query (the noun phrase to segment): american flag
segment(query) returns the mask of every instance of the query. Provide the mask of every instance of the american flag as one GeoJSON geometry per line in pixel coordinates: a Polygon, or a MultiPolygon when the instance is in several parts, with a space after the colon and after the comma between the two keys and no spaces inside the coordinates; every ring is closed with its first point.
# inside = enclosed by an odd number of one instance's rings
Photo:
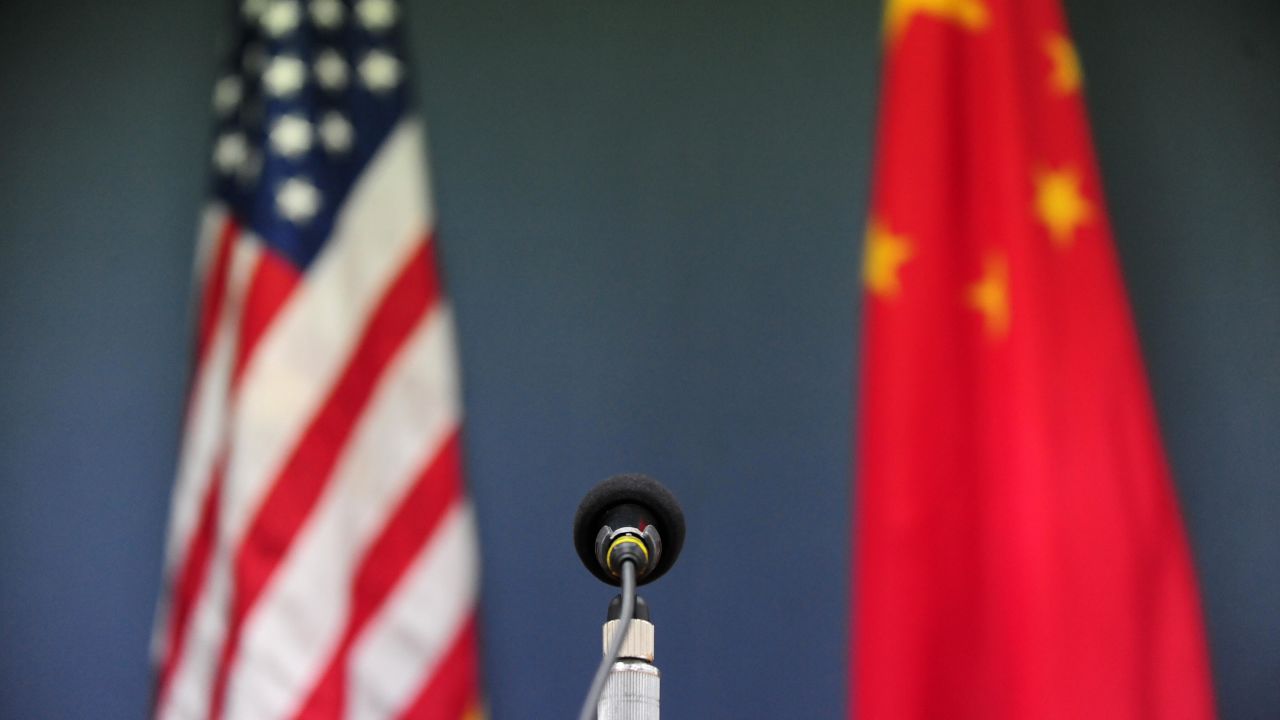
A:
{"type": "Polygon", "coordinates": [[[478,560],[473,513],[462,482],[459,442],[460,408],[451,313],[439,282],[421,124],[408,110],[398,4],[390,0],[247,0],[234,6],[235,36],[212,98],[216,115],[211,196],[200,226],[195,275],[197,298],[195,353],[166,550],[166,585],[159,604],[153,648],[157,674],[155,714],[158,718],[456,718],[479,716],[476,623],[478,560]]]}

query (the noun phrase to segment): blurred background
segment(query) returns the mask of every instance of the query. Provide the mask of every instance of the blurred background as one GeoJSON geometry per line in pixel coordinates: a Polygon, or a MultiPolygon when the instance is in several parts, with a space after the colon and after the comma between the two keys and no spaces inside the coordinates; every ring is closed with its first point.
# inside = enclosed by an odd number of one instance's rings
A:
{"type": "MultiPolygon", "coordinates": [[[[413,80],[429,130],[445,272],[457,313],[466,399],[466,462],[482,530],[484,671],[495,718],[566,718],[577,709],[598,656],[599,630],[609,592],[582,569],[570,546],[571,513],[589,485],[619,471],[643,470],[665,481],[683,501],[690,527],[684,557],[668,577],[645,592],[654,611],[666,717],[838,718],[846,706],[849,526],[860,247],[868,190],[879,55],[877,2],[420,2],[407,2],[413,80]],[[505,540],[530,523],[546,535],[535,556],[505,540]],[[738,554],[734,530],[757,527],[769,541],[738,554]]],[[[146,714],[151,680],[147,652],[189,360],[189,271],[208,162],[211,90],[225,18],[220,1],[113,2],[6,2],[0,12],[0,407],[0,718],[135,718],[146,714]]],[[[1224,718],[1278,718],[1280,709],[1280,5],[1272,0],[1067,0],[1116,236],[1202,586],[1221,712],[1224,718]]]]}

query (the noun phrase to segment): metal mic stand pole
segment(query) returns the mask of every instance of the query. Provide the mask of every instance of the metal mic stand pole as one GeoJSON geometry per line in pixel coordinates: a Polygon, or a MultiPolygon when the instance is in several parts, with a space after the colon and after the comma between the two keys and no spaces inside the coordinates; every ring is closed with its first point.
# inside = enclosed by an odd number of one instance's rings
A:
{"type": "MultiPolygon", "coordinates": [[[[647,604],[642,598],[636,597],[634,613],[616,661],[612,666],[597,707],[597,720],[659,720],[660,672],[654,664],[654,629],[647,604]]],[[[619,616],[623,598],[619,594],[609,604],[607,619],[602,629],[603,652],[607,655],[621,623],[619,616]]]]}

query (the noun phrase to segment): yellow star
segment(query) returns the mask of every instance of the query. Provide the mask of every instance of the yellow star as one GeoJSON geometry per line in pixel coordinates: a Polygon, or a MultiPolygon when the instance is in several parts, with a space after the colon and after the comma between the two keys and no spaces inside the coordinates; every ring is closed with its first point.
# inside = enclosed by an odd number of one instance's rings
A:
{"type": "Polygon", "coordinates": [[[967,30],[979,30],[986,26],[989,18],[987,6],[981,0],[888,0],[884,20],[886,33],[890,41],[895,40],[907,26],[914,15],[919,14],[930,15],[938,19],[955,23],[967,30]]]}
{"type": "Polygon", "coordinates": [[[1007,262],[1001,254],[992,253],[985,259],[982,278],[968,287],[968,305],[982,314],[987,332],[991,336],[997,338],[1003,337],[1007,333],[1010,317],[1007,262]]]}
{"type": "Polygon", "coordinates": [[[906,237],[892,234],[885,225],[874,219],[868,229],[864,247],[863,279],[869,293],[888,299],[897,295],[901,287],[899,273],[901,268],[913,255],[912,248],[906,237]]]}
{"type": "Polygon", "coordinates": [[[1044,48],[1050,59],[1052,66],[1050,78],[1050,85],[1053,91],[1060,95],[1069,95],[1078,91],[1082,84],[1082,72],[1079,57],[1074,45],[1065,35],[1055,34],[1048,37],[1045,42],[1044,48]]]}
{"type": "Polygon", "coordinates": [[[1058,170],[1038,171],[1035,175],[1035,212],[1038,219],[1048,230],[1054,244],[1062,248],[1069,247],[1073,242],[1077,229],[1092,219],[1093,207],[1081,192],[1081,177],[1074,169],[1068,167],[1058,170]]]}

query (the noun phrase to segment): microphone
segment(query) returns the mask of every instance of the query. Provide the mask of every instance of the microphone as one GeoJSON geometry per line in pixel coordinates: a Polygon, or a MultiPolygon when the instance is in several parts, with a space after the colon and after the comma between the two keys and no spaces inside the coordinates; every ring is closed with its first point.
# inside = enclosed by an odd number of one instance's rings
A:
{"type": "Polygon", "coordinates": [[[574,544],[579,557],[590,572],[604,582],[617,586],[622,585],[622,569],[625,559],[634,564],[637,586],[658,579],[671,568],[681,551],[685,534],[685,520],[679,504],[670,491],[654,479],[641,474],[623,474],[604,480],[589,491],[578,507],[574,521],[574,544]]]}
{"type": "Polygon", "coordinates": [[[579,720],[658,720],[660,672],[653,665],[654,630],[645,602],[636,596],[636,586],[652,581],[666,573],[676,560],[684,543],[685,525],[683,513],[673,494],[655,480],[639,473],[613,476],[592,488],[579,505],[574,520],[574,544],[579,557],[591,573],[608,584],[620,586],[621,594],[612,601],[603,631],[604,653],[578,716],[579,720]],[[616,678],[616,683],[607,683],[610,677],[616,678]]]}

